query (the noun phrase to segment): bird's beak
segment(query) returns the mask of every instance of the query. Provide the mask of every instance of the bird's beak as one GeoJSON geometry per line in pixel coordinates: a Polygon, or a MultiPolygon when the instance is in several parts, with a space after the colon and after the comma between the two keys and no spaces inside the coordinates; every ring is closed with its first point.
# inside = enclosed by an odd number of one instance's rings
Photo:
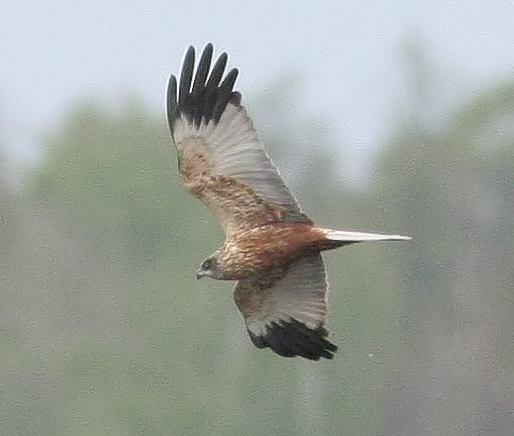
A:
{"type": "Polygon", "coordinates": [[[199,270],[196,274],[196,278],[199,279],[203,278],[206,274],[206,272],[202,270],[199,270]]]}

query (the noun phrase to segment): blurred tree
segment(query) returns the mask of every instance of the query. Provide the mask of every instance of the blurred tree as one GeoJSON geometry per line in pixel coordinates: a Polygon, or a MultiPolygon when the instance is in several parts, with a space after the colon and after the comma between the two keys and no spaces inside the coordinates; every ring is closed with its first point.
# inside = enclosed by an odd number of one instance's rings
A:
{"type": "Polygon", "coordinates": [[[73,111],[57,134],[49,140],[44,164],[38,169],[34,182],[34,196],[43,205],[56,211],[53,218],[64,224],[86,231],[88,238],[97,243],[111,242],[119,249],[128,251],[122,255],[130,257],[132,266],[153,259],[171,243],[186,243],[184,232],[180,231],[177,223],[194,225],[196,216],[184,201],[185,194],[176,181],[176,166],[165,127],[160,118],[149,117],[139,102],[132,100],[125,103],[123,113],[117,114],[109,113],[97,106],[85,105],[73,111]]]}
{"type": "Polygon", "coordinates": [[[398,354],[398,373],[392,387],[395,400],[391,402],[386,434],[448,434],[448,422],[454,422],[456,417],[465,417],[451,430],[458,434],[479,434],[485,427],[492,433],[507,434],[513,421],[508,411],[514,407],[514,390],[504,380],[504,366],[514,367],[505,348],[505,332],[513,332],[512,312],[514,305],[511,285],[514,241],[512,234],[513,217],[514,141],[514,84],[509,82],[493,86],[444,117],[439,114],[434,100],[442,93],[429,85],[427,65],[416,51],[411,60],[410,68],[419,85],[414,87],[412,106],[404,111],[414,116],[393,138],[390,144],[379,157],[375,196],[389,206],[385,226],[394,225],[414,237],[414,242],[399,254],[405,277],[407,313],[404,325],[405,349],[398,354]],[[470,417],[469,410],[481,411],[470,417]]]}
{"type": "MultiPolygon", "coordinates": [[[[5,361],[6,374],[17,374],[24,379],[24,389],[18,388],[17,377],[8,376],[4,383],[9,394],[9,419],[2,424],[9,433],[40,434],[161,434],[173,430],[179,433],[250,434],[340,434],[341,429],[355,435],[379,434],[381,380],[390,355],[397,301],[394,261],[385,263],[383,247],[364,247],[329,255],[332,310],[330,324],[341,350],[337,360],[316,365],[298,360],[285,360],[252,348],[232,300],[230,285],[211,281],[197,283],[193,278],[197,263],[217,246],[223,236],[208,211],[184,191],[177,179],[175,157],[163,119],[151,114],[137,101],[128,101],[118,113],[92,104],[73,109],[55,132],[47,138],[43,161],[28,179],[28,215],[21,240],[10,261],[13,277],[9,287],[15,300],[1,310],[12,313],[24,306],[24,316],[12,322],[19,333],[5,361]]],[[[315,220],[337,227],[363,224],[358,210],[364,203],[365,193],[352,193],[339,184],[330,170],[330,127],[309,114],[281,119],[287,111],[277,110],[272,120],[283,129],[266,138],[280,168],[286,168],[286,178],[298,187],[300,200],[315,220]],[[298,151],[292,160],[282,149],[298,151]],[[326,133],[314,137],[312,126],[326,133]]],[[[278,104],[257,108],[265,117],[256,116],[258,127],[278,104]]],[[[270,95],[287,100],[288,94],[281,95],[270,87],[270,95]]],[[[375,219],[363,218],[371,227],[375,219]]]]}
{"type": "Polygon", "coordinates": [[[414,76],[412,110],[375,163],[368,190],[345,186],[336,176],[333,157],[332,124],[299,109],[292,96],[299,92],[279,81],[249,105],[259,131],[271,133],[264,140],[306,211],[315,221],[334,227],[405,232],[415,237],[411,245],[364,245],[330,253],[326,260],[331,284],[329,325],[341,350],[335,360],[316,365],[298,360],[285,360],[251,347],[226,283],[193,281],[197,263],[219,245],[223,235],[208,211],[184,191],[177,179],[175,157],[163,118],[150,113],[137,99],[128,100],[121,111],[107,110],[98,104],[81,105],[47,138],[43,162],[27,179],[28,196],[16,197],[7,186],[0,170],[0,242],[12,248],[0,252],[2,288],[0,356],[3,415],[2,428],[7,434],[160,434],[164,433],[263,434],[448,434],[448,425],[457,434],[472,434],[485,427],[500,432],[508,427],[513,394],[506,378],[513,376],[512,315],[514,174],[513,135],[514,84],[506,83],[487,90],[447,116],[436,113],[431,102],[440,94],[421,52],[413,49],[411,67],[414,76]],[[468,416],[468,410],[477,411],[478,418],[468,416]]]}
{"type": "MultiPolygon", "coordinates": [[[[132,98],[118,112],[93,104],[78,106],[47,139],[43,162],[28,178],[30,198],[23,207],[23,218],[8,219],[20,229],[3,231],[14,246],[5,263],[3,290],[1,351],[5,417],[2,426],[8,434],[160,434],[168,432],[228,434],[429,434],[426,429],[445,435],[448,424],[471,408],[494,418],[490,428],[503,429],[509,415],[498,416],[512,405],[508,383],[501,384],[500,368],[509,368],[512,376],[512,351],[504,346],[506,332],[512,331],[512,293],[513,135],[511,128],[514,88],[508,83],[485,92],[446,118],[429,114],[433,88],[419,87],[418,106],[377,159],[368,190],[356,190],[339,182],[333,164],[332,124],[298,110],[292,98],[299,90],[285,88],[280,81],[250,106],[259,131],[272,133],[264,140],[306,211],[315,221],[334,227],[405,232],[415,237],[412,245],[364,245],[330,253],[326,260],[331,284],[329,325],[341,350],[334,361],[318,364],[276,357],[251,347],[231,297],[230,284],[193,281],[197,263],[219,245],[223,235],[208,211],[184,191],[177,179],[176,159],[164,121],[132,98]],[[438,125],[426,120],[442,119],[438,125]]],[[[457,432],[471,434],[486,421],[461,420],[457,432]]],[[[0,185],[0,201],[11,209],[13,194],[4,195],[0,185]]]]}
{"type": "MultiPolygon", "coordinates": [[[[6,259],[10,248],[11,248],[15,241],[17,219],[16,218],[17,214],[14,195],[13,195],[12,190],[8,183],[7,174],[7,165],[2,154],[2,148],[0,143],[0,248],[0,259],[6,259]]],[[[1,261],[0,265],[4,263],[1,261]]]]}

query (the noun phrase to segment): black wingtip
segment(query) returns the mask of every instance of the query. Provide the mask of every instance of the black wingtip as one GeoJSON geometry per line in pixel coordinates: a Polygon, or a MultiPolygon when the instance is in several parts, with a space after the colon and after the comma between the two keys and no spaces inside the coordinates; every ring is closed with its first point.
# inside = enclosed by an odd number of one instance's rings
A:
{"type": "Polygon", "coordinates": [[[171,75],[168,82],[167,93],[166,107],[167,113],[167,117],[169,128],[173,136],[173,125],[175,120],[177,116],[177,81],[175,76],[171,75]]]}
{"type": "Polygon", "coordinates": [[[229,100],[230,103],[236,106],[238,106],[241,104],[241,100],[242,98],[240,93],[236,91],[235,91],[231,93],[229,100]]]}
{"type": "Polygon", "coordinates": [[[218,58],[212,70],[206,85],[207,88],[218,87],[222,77],[228,61],[228,56],[226,52],[223,52],[218,58]]]}
{"type": "Polygon", "coordinates": [[[202,122],[207,123],[212,120],[218,123],[228,103],[238,106],[241,101],[241,95],[233,90],[238,73],[236,67],[229,71],[226,77],[222,80],[228,58],[226,52],[220,55],[211,69],[214,48],[212,43],[207,43],[201,55],[195,73],[195,50],[192,45],[187,49],[182,66],[178,88],[178,97],[177,93],[177,83],[175,78],[170,78],[168,86],[167,109],[168,123],[173,134],[173,124],[181,114],[185,114],[188,119],[199,126],[202,122]]]}
{"type": "Polygon", "coordinates": [[[180,78],[179,101],[179,106],[184,104],[186,101],[190,91],[194,67],[195,57],[195,50],[193,46],[190,46],[187,51],[184,59],[180,78]]]}
{"type": "Polygon", "coordinates": [[[216,124],[218,123],[224,111],[233,91],[232,91],[239,72],[237,68],[234,68],[229,71],[227,75],[219,87],[218,98],[215,106],[213,112],[213,118],[216,124]]]}
{"type": "Polygon", "coordinates": [[[228,73],[227,75],[220,86],[220,88],[222,88],[230,91],[231,92],[236,80],[239,73],[239,70],[236,68],[232,68],[228,73]]]}
{"type": "Polygon", "coordinates": [[[204,49],[200,58],[195,77],[192,90],[191,92],[194,94],[200,93],[205,86],[206,79],[209,72],[213,51],[213,46],[209,42],[204,49]]]}
{"type": "Polygon", "coordinates": [[[328,332],[322,325],[313,329],[294,319],[287,322],[283,321],[278,322],[274,322],[266,326],[266,335],[262,336],[257,336],[249,332],[251,340],[256,347],[261,348],[269,347],[273,351],[279,355],[285,357],[293,357],[297,356],[305,358],[309,360],[317,361],[323,358],[330,360],[334,358],[334,353],[338,350],[337,346],[326,339],[328,332]]]}

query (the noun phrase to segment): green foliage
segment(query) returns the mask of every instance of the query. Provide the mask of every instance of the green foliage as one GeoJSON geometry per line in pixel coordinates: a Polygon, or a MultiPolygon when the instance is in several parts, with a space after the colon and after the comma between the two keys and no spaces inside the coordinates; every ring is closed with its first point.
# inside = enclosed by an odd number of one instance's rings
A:
{"type": "Polygon", "coordinates": [[[65,231],[72,229],[86,233],[88,240],[99,244],[110,243],[122,250],[128,250],[127,256],[132,258],[129,263],[141,263],[144,259],[153,260],[162,251],[170,250],[170,244],[190,244],[197,236],[188,237],[184,229],[198,227],[202,224],[197,217],[201,207],[188,201],[187,195],[178,183],[175,159],[167,130],[160,119],[148,115],[140,104],[132,102],[119,114],[110,113],[97,106],[91,105],[78,108],[65,120],[58,133],[49,139],[44,163],[37,171],[32,180],[33,196],[40,206],[53,212],[53,217],[65,231]]]}
{"type": "Polygon", "coordinates": [[[231,284],[193,279],[198,263],[218,246],[223,236],[208,211],[180,187],[173,149],[163,118],[151,114],[138,102],[130,102],[119,112],[92,104],[76,108],[47,139],[43,162],[28,176],[28,199],[2,284],[0,353],[2,362],[3,430],[8,434],[69,435],[238,434],[385,435],[384,422],[399,422],[393,403],[412,408],[404,389],[395,389],[395,383],[419,384],[412,367],[435,370],[417,359],[436,351],[432,341],[443,334],[431,328],[435,318],[451,332],[468,293],[455,290],[456,271],[472,272],[477,258],[466,256],[476,250],[498,260],[498,266],[485,262],[479,273],[503,278],[496,286],[508,298],[505,277],[512,275],[513,153],[511,132],[503,128],[490,145],[481,140],[513,114],[512,86],[505,85],[469,103],[436,130],[412,126],[400,130],[377,160],[368,189],[356,190],[336,180],[332,170],[328,135],[312,136],[330,128],[309,116],[291,122],[274,115],[274,124],[284,126],[267,139],[279,167],[285,169],[301,203],[314,220],[329,227],[400,232],[414,236],[412,244],[362,245],[329,253],[326,257],[331,288],[329,328],[340,349],[334,361],[317,363],[283,358],[252,347],[231,297],[231,284]]]}
{"type": "Polygon", "coordinates": [[[0,245],[1,249],[0,256],[0,272],[2,266],[7,260],[7,256],[10,249],[15,245],[17,237],[19,220],[19,208],[16,201],[16,198],[9,184],[6,176],[7,166],[3,158],[0,147],[0,245]]]}
{"type": "MultiPolygon", "coordinates": [[[[45,368],[43,386],[60,391],[61,399],[46,395],[42,400],[15,389],[14,380],[6,381],[14,395],[12,403],[23,402],[27,411],[36,408],[32,421],[38,424],[40,434],[160,434],[165,433],[276,434],[338,434],[341,427],[360,435],[376,433],[380,417],[380,375],[389,358],[386,344],[392,339],[397,296],[383,287],[394,278],[388,265],[381,267],[379,259],[386,254],[379,248],[358,248],[329,256],[332,307],[330,325],[341,351],[335,361],[315,364],[298,360],[286,360],[252,347],[231,296],[231,283],[196,282],[193,275],[200,260],[216,248],[222,236],[209,212],[183,190],[177,176],[174,152],[162,119],[149,115],[141,105],[131,104],[120,113],[113,113],[93,104],[75,109],[48,140],[42,164],[30,176],[31,207],[44,224],[38,222],[23,243],[27,246],[46,245],[50,265],[41,265],[37,257],[23,260],[45,278],[38,287],[53,303],[31,308],[35,325],[47,319],[47,329],[36,335],[35,342],[52,340],[54,330],[60,333],[50,352],[32,354],[29,346],[24,354],[12,353],[6,366],[19,369],[30,383],[33,367],[45,368]]],[[[345,223],[345,206],[320,202],[318,194],[323,186],[305,178],[306,210],[315,209],[320,223],[326,214],[345,223]]],[[[325,166],[329,160],[306,153],[297,157],[299,185],[303,175],[327,173],[327,186],[333,185],[325,166]]],[[[273,144],[287,143],[287,131],[272,139],[273,144]]],[[[12,346],[26,344],[28,338],[22,335],[12,346]]],[[[15,419],[9,424],[13,430],[22,428],[15,419]]],[[[327,196],[345,195],[334,188],[327,196]]],[[[21,288],[12,288],[23,294],[30,283],[21,288]]],[[[27,272],[23,267],[18,273],[19,279],[27,272]]]]}
{"type": "MultiPolygon", "coordinates": [[[[409,290],[404,299],[406,314],[404,327],[407,340],[403,351],[398,354],[397,365],[401,374],[393,384],[413,387],[398,391],[391,399],[393,404],[391,421],[395,423],[394,429],[421,429],[412,417],[418,413],[411,398],[427,397],[426,392],[445,392],[423,402],[424,414],[431,416],[431,428],[434,434],[445,434],[455,416],[463,416],[472,408],[488,415],[488,431],[504,434],[510,433],[511,421],[503,416],[503,411],[512,409],[512,400],[506,400],[501,405],[491,406],[504,387],[512,394],[514,386],[503,378],[496,366],[514,368],[510,350],[514,349],[511,339],[505,342],[505,332],[512,332],[514,300],[512,290],[514,251],[513,225],[514,207],[514,130],[514,83],[507,82],[484,91],[443,120],[440,125],[427,126],[422,123],[401,130],[377,159],[376,199],[388,206],[384,227],[394,226],[413,236],[414,240],[398,253],[401,269],[405,273],[404,286],[409,290]],[[403,419],[399,419],[394,409],[404,409],[403,419]]],[[[479,433],[484,424],[475,420],[469,420],[461,427],[454,427],[455,434],[479,433]]]]}

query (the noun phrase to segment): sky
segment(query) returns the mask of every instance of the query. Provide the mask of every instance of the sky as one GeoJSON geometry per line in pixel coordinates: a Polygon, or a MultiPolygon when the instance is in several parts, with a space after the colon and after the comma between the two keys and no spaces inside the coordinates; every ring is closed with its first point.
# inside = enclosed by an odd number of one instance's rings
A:
{"type": "Polygon", "coordinates": [[[171,71],[177,73],[186,47],[191,44],[200,47],[212,40],[217,52],[228,51],[230,65],[240,67],[237,89],[256,99],[278,75],[293,74],[301,84],[294,99],[294,110],[328,119],[336,126],[332,136],[348,145],[352,154],[365,156],[373,151],[389,133],[392,121],[401,116],[406,92],[405,64],[401,48],[410,37],[422,41],[436,69],[444,72],[445,87],[457,96],[472,93],[494,80],[514,76],[514,2],[510,0],[432,1],[295,1],[103,1],[71,2],[62,0],[41,2],[19,0],[3,5],[0,22],[0,125],[9,156],[19,163],[36,158],[41,134],[59,121],[74,102],[93,97],[115,103],[127,90],[138,93],[154,111],[164,111],[165,84],[171,71]]]}

